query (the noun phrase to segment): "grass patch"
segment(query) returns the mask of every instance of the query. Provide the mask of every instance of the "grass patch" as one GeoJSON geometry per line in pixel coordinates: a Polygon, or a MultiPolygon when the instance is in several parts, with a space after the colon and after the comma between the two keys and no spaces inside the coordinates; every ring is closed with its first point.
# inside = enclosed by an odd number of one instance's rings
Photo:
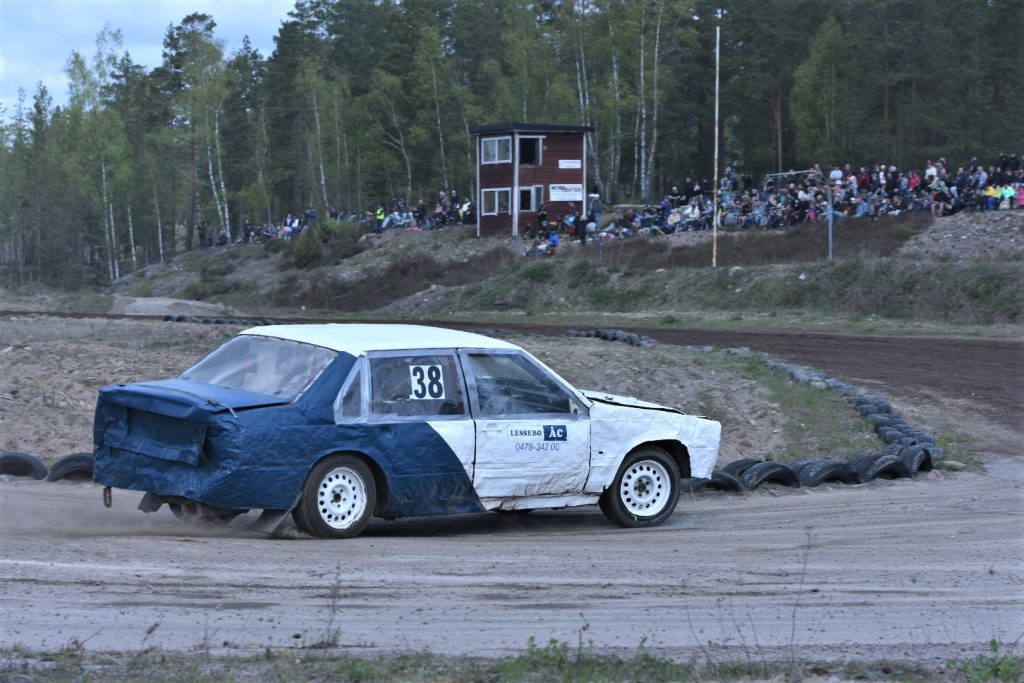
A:
{"type": "Polygon", "coordinates": [[[493,273],[510,264],[515,257],[504,248],[496,247],[474,258],[473,269],[437,260],[428,254],[421,253],[402,256],[391,263],[382,271],[353,282],[347,282],[315,272],[306,280],[286,277],[270,297],[274,305],[296,308],[300,306],[316,309],[350,312],[372,310],[425,289],[432,285],[447,286],[463,285],[478,281],[478,272],[493,273]]]}
{"type": "Polygon", "coordinates": [[[758,383],[766,393],[769,401],[782,407],[779,413],[786,448],[784,452],[767,454],[765,459],[786,462],[803,457],[822,457],[846,459],[865,449],[879,446],[866,420],[860,418],[838,394],[827,390],[813,388],[793,381],[785,375],[768,367],[761,358],[756,356],[748,359],[741,365],[744,374],[758,383]]]}
{"type": "Polygon", "coordinates": [[[1024,658],[1012,653],[1000,652],[1000,643],[994,639],[989,644],[990,654],[983,654],[971,659],[966,658],[951,662],[947,668],[959,672],[968,682],[983,681],[1001,681],[1014,682],[1024,680],[1024,658]]]}
{"type": "Polygon", "coordinates": [[[1024,665],[1020,657],[998,653],[949,662],[944,670],[897,662],[883,661],[822,662],[797,665],[769,661],[731,660],[701,663],[679,662],[655,655],[641,645],[626,657],[596,653],[589,643],[573,645],[555,639],[539,646],[532,637],[525,651],[515,656],[493,659],[418,654],[369,657],[299,647],[287,648],[266,647],[261,654],[244,656],[212,655],[206,646],[193,653],[165,652],[153,647],[137,652],[91,653],[77,640],[55,652],[35,652],[18,647],[0,650],[0,677],[41,681],[92,680],[119,681],[191,681],[195,683],[263,680],[284,681],[391,681],[469,683],[484,681],[563,681],[567,682],[670,681],[725,681],[822,679],[1020,681],[1024,665]]]}

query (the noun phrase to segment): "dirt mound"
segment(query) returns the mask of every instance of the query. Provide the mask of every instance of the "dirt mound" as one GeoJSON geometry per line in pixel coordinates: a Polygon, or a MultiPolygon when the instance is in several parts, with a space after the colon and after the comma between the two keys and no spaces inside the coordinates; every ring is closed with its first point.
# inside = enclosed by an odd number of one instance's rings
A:
{"type": "Polygon", "coordinates": [[[911,238],[899,251],[897,255],[902,258],[938,261],[1019,261],[1024,259],[1024,210],[961,213],[949,217],[937,218],[926,231],[911,238]]]}

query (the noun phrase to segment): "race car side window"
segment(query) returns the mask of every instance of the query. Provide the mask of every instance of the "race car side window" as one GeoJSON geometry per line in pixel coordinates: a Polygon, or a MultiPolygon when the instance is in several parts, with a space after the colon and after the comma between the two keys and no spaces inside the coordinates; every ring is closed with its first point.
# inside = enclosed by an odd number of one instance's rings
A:
{"type": "Polygon", "coordinates": [[[476,392],[476,403],[480,417],[498,417],[518,415],[549,414],[568,414],[579,415],[584,412],[577,400],[539,367],[520,354],[492,354],[471,352],[466,354],[474,381],[476,392]]]}
{"type": "Polygon", "coordinates": [[[466,416],[467,412],[465,393],[458,365],[453,352],[382,352],[369,357],[370,381],[370,413],[372,417],[401,417],[422,418],[466,416]]]}
{"type": "Polygon", "coordinates": [[[333,406],[336,423],[358,419],[363,415],[363,359],[357,359],[333,406]]]}

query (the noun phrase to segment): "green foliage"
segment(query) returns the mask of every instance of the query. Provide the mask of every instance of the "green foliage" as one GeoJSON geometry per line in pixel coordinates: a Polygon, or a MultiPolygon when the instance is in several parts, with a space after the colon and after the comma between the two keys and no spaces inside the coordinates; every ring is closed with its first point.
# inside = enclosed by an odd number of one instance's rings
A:
{"type": "Polygon", "coordinates": [[[520,270],[521,276],[526,280],[532,282],[546,282],[552,279],[555,274],[555,268],[553,263],[549,262],[534,262],[523,266],[520,270]]]}
{"type": "MultiPolygon", "coordinates": [[[[299,2],[276,34],[274,55],[262,55],[246,42],[235,54],[224,55],[213,16],[194,12],[167,29],[161,63],[141,66],[123,51],[118,30],[101,31],[91,57],[72,52],[68,61],[70,102],[54,103],[44,87],[18,104],[0,133],[0,252],[11,255],[4,271],[15,283],[45,282],[68,288],[111,280],[195,245],[194,225],[205,218],[214,237],[222,230],[235,237],[244,219],[258,226],[314,208],[328,245],[350,230],[326,218],[332,208],[355,217],[396,195],[430,204],[438,189],[476,190],[475,141],[469,126],[507,121],[588,124],[588,184],[602,191],[607,203],[654,199],[687,176],[711,176],[715,25],[722,24],[722,134],[725,161],[752,174],[822,162],[921,164],[927,157],[945,156],[954,167],[973,156],[990,163],[1007,142],[1024,138],[1024,70],[1019,68],[1019,36],[1024,34],[1021,0],[966,3],[937,0],[907,10],[897,1],[731,3],[720,17],[705,0],[597,3],[469,2],[299,2]]],[[[578,285],[601,285],[594,271],[575,266],[569,277],[578,285]]],[[[673,256],[707,266],[711,256],[697,247],[673,256]]],[[[652,267],[609,260],[604,274],[652,267]]],[[[776,239],[776,249],[798,245],[776,239]]],[[[978,296],[990,298],[986,283],[978,296]]]]}
{"type": "Polygon", "coordinates": [[[291,253],[291,262],[296,268],[307,269],[320,263],[323,250],[319,236],[315,231],[311,230],[304,234],[297,240],[291,253]]]}
{"type": "Polygon", "coordinates": [[[951,663],[949,667],[963,675],[966,680],[972,683],[984,681],[998,681],[1015,682],[1024,679],[1024,658],[1010,653],[1000,653],[1000,643],[994,639],[989,644],[990,655],[979,655],[971,659],[962,659],[951,663]]]}

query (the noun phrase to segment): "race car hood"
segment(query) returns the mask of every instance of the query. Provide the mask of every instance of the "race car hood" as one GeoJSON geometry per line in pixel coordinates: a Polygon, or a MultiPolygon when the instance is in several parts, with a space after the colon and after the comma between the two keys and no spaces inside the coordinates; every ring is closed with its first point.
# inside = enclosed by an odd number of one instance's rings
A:
{"type": "Polygon", "coordinates": [[[683,414],[679,410],[661,405],[640,400],[632,397],[628,397],[610,394],[603,392],[584,390],[583,393],[585,397],[592,401],[613,405],[636,408],[669,412],[683,414]]]}

